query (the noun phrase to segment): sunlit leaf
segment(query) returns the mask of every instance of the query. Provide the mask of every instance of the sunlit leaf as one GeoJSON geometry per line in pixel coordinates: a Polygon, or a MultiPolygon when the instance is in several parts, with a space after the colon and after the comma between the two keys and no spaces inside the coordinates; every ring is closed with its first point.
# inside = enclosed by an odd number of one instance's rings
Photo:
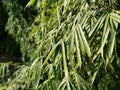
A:
{"type": "Polygon", "coordinates": [[[118,14],[114,13],[110,13],[110,17],[114,20],[120,23],[120,16],[118,14]]]}
{"type": "Polygon", "coordinates": [[[78,38],[76,31],[75,32],[75,40],[77,52],[78,64],[78,65],[81,69],[82,63],[81,56],[79,47],[78,38]]]}
{"type": "Polygon", "coordinates": [[[80,25],[78,25],[78,28],[80,32],[80,34],[84,44],[87,55],[90,57],[92,56],[92,52],[91,51],[87,40],[82,29],[80,25]]]}

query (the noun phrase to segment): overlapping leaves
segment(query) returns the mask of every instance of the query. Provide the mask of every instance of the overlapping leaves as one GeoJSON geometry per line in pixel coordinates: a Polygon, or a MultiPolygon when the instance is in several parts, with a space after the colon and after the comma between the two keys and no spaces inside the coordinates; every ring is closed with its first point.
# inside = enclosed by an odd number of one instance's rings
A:
{"type": "MultiPolygon", "coordinates": [[[[46,0],[40,1],[38,0],[39,8],[38,10],[39,14],[35,18],[35,20],[32,25],[33,26],[31,31],[29,31],[28,40],[33,42],[32,47],[31,45],[32,50],[28,50],[29,54],[30,61],[30,65],[21,66],[19,70],[14,74],[16,78],[15,80],[19,83],[17,80],[23,81],[29,87],[34,89],[49,90],[88,90],[97,89],[101,90],[105,88],[108,89],[112,86],[112,88],[115,88],[115,83],[113,79],[118,79],[119,75],[116,73],[116,65],[117,67],[116,61],[118,62],[119,59],[116,47],[117,42],[116,37],[119,30],[120,17],[118,12],[115,10],[113,5],[109,2],[105,2],[102,0],[95,0],[95,8],[92,8],[86,0],[67,0],[61,1],[63,0],[56,1],[46,0]],[[109,82],[105,85],[101,84],[104,83],[109,82]],[[25,73],[24,75],[21,73],[25,73]]],[[[116,4],[112,2],[114,5],[116,4]]]]}

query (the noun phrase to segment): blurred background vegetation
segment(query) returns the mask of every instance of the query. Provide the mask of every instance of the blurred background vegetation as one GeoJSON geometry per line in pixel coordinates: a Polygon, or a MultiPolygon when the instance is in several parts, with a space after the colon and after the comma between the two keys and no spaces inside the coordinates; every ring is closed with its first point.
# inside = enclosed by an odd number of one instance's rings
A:
{"type": "Polygon", "coordinates": [[[1,0],[0,3],[0,90],[119,90],[120,80],[120,18],[120,0],[1,0]]]}

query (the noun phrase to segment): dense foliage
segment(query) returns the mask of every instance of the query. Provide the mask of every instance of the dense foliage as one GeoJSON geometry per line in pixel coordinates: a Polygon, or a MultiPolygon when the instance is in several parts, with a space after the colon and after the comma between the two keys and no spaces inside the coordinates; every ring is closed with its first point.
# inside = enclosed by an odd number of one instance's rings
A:
{"type": "Polygon", "coordinates": [[[2,78],[2,82],[0,85],[1,89],[16,90],[21,89],[25,90],[29,89],[36,90],[115,90],[119,89],[120,79],[120,35],[120,13],[119,8],[120,10],[120,4],[119,0],[29,0],[31,1],[23,0],[1,0],[1,4],[4,10],[7,15],[7,20],[5,26],[5,30],[16,42],[16,43],[20,45],[20,50],[22,54],[21,59],[22,59],[21,63],[16,64],[12,63],[14,65],[13,70],[9,70],[9,66],[11,63],[1,63],[0,68],[0,74],[2,78]],[[4,79],[7,72],[12,72],[10,77],[10,75],[4,79]]]}

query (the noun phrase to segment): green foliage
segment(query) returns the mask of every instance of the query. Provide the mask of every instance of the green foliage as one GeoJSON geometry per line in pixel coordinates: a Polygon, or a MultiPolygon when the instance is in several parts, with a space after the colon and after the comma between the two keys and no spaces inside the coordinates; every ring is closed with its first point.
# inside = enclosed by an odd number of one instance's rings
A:
{"type": "Polygon", "coordinates": [[[7,63],[8,64],[4,63],[1,63],[0,66],[0,78],[4,78],[5,76],[5,72],[7,74],[9,71],[8,67],[9,69],[9,64],[7,63]]]}
{"type": "MultiPolygon", "coordinates": [[[[5,88],[14,89],[27,89],[29,88],[37,90],[98,90],[107,90],[112,89],[116,90],[120,82],[120,74],[119,76],[120,68],[120,58],[119,54],[120,50],[120,40],[119,35],[120,31],[119,26],[120,28],[120,19],[118,7],[118,1],[114,0],[113,1],[109,0],[108,1],[102,0],[93,0],[93,3],[88,0],[34,0],[38,2],[35,5],[38,7],[33,7],[32,11],[36,12],[36,15],[26,14],[29,18],[24,17],[24,13],[31,9],[27,9],[24,12],[24,8],[20,4],[18,0],[10,1],[12,0],[5,0],[7,1],[2,0],[3,4],[8,12],[8,20],[5,28],[11,36],[13,36],[20,45],[23,58],[24,64],[19,66],[19,67],[4,85],[5,88]],[[35,20],[33,22],[33,16],[35,20]]],[[[29,4],[32,0],[26,5],[34,6],[31,4],[29,4]]]]}

